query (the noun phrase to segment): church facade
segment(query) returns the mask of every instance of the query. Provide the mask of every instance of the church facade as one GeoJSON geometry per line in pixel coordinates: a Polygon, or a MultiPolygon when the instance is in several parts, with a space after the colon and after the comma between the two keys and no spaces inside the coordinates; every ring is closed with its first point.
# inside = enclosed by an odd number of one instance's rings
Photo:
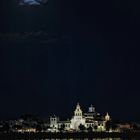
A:
{"type": "Polygon", "coordinates": [[[95,108],[91,105],[86,113],[83,112],[79,104],[79,102],[76,106],[76,109],[74,110],[74,114],[72,118],[71,119],[71,120],[64,121],[60,121],[58,117],[55,116],[51,117],[50,118],[50,128],[55,130],[59,130],[63,128],[63,129],[68,131],[72,130],[76,131],[80,130],[80,129],[81,124],[84,128],[89,129],[87,128],[92,128],[93,132],[96,128],[96,130],[101,131],[105,131],[105,126],[106,122],[110,120],[110,117],[108,113],[105,116],[101,115],[95,111],[95,108]]]}

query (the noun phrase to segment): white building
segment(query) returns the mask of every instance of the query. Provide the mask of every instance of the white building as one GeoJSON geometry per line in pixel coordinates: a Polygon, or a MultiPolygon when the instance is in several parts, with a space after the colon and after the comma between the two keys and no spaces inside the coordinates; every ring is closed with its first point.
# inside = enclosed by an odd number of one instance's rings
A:
{"type": "Polygon", "coordinates": [[[80,124],[85,125],[86,120],[83,115],[83,113],[80,107],[79,103],[78,103],[74,112],[74,116],[72,118],[70,122],[71,124],[70,123],[70,128],[75,130],[79,129],[79,126],[80,124]]]}
{"type": "Polygon", "coordinates": [[[104,116],[102,116],[98,113],[96,112],[94,107],[91,105],[89,108],[87,113],[83,113],[83,112],[79,104],[80,103],[78,103],[74,112],[74,116],[70,119],[72,120],[62,121],[60,121],[58,117],[55,116],[51,117],[50,118],[50,129],[51,127],[54,131],[59,129],[63,129],[68,131],[73,130],[79,131],[77,130],[79,130],[79,126],[82,125],[86,128],[87,128],[91,127],[94,131],[96,129],[98,131],[105,131],[105,125],[106,121],[109,121],[110,119],[110,117],[108,113],[104,116]]]}

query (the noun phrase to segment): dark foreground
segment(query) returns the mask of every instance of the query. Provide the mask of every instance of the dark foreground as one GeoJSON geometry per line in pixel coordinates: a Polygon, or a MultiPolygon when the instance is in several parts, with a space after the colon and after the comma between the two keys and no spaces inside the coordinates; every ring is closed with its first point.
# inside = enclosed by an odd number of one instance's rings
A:
{"type": "Polygon", "coordinates": [[[53,133],[43,132],[40,132],[36,133],[0,133],[0,139],[38,139],[55,138],[60,138],[58,139],[67,138],[108,138],[106,137],[115,138],[140,138],[140,132],[128,132],[122,133],[114,132],[110,133],[104,132],[90,132],[86,133],[88,132],[68,133],[53,133]]]}

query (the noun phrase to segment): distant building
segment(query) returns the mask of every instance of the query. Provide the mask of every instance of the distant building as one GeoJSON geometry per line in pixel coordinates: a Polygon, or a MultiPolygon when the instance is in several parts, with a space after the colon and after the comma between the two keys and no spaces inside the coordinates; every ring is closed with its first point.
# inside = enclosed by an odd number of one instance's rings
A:
{"type": "Polygon", "coordinates": [[[78,131],[79,130],[79,126],[82,125],[86,128],[92,127],[93,130],[105,131],[105,123],[110,120],[110,117],[108,113],[104,116],[103,116],[96,112],[94,107],[91,105],[88,110],[88,112],[84,113],[83,112],[79,104],[80,103],[78,103],[74,112],[74,116],[70,119],[72,120],[62,121],[60,121],[58,117],[55,116],[51,117],[50,118],[50,126],[51,130],[56,131],[59,129],[64,129],[69,131],[70,130],[74,130],[78,131]]]}
{"type": "Polygon", "coordinates": [[[119,131],[130,130],[132,129],[131,124],[127,123],[123,124],[124,123],[120,124],[117,124],[117,128],[118,126],[119,131]]]}

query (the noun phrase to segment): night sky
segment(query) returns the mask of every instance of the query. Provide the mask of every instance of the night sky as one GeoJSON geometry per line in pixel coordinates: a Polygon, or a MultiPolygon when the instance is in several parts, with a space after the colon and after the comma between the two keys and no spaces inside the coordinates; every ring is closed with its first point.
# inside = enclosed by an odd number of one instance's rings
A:
{"type": "Polygon", "coordinates": [[[11,118],[20,116],[21,114],[28,113],[35,114],[39,116],[47,117],[50,115],[55,114],[63,117],[72,116],[73,111],[77,102],[81,104],[82,109],[86,111],[89,105],[93,104],[98,112],[104,113],[108,111],[113,118],[123,120],[133,120],[140,121],[140,112],[139,108],[140,104],[140,22],[140,4],[138,1],[130,0],[75,0],[65,1],[67,0],[49,0],[48,5],[32,6],[19,6],[17,0],[2,0],[0,6],[0,118],[11,118]],[[21,39],[24,35],[24,41],[21,39]]]}

